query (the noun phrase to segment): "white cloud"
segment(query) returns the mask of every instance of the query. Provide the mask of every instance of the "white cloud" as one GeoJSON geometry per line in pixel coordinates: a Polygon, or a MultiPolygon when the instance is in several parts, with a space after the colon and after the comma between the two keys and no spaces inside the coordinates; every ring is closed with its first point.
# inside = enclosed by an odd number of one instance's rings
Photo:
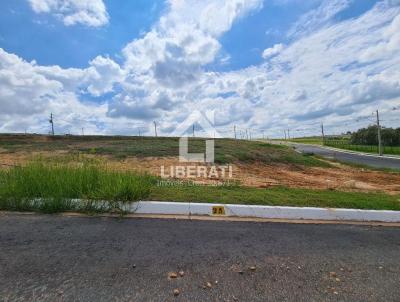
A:
{"type": "Polygon", "coordinates": [[[263,51],[262,57],[265,59],[266,59],[270,57],[274,56],[278,54],[282,51],[284,47],[283,44],[275,44],[272,48],[268,48],[263,51]]]}
{"type": "MultiPolygon", "coordinates": [[[[202,81],[204,74],[203,66],[215,61],[220,51],[221,46],[217,38],[230,29],[235,20],[261,8],[263,0],[216,0],[194,1],[170,0],[168,9],[151,31],[142,38],[134,40],[125,47],[123,51],[126,60],[124,67],[130,74],[125,85],[127,94],[138,96],[137,87],[140,86],[140,91],[146,90],[146,95],[142,96],[143,100],[153,99],[151,92],[158,89],[165,89],[169,95],[179,95],[181,90],[195,89],[196,84],[202,81]]],[[[131,110],[123,110],[123,100],[132,98],[124,96],[117,101],[119,105],[113,107],[113,115],[120,109],[124,115],[131,110]]]]}
{"type": "Polygon", "coordinates": [[[376,46],[370,47],[364,51],[363,51],[361,55],[360,60],[365,62],[383,58],[384,57],[390,58],[392,56],[400,55],[400,15],[398,15],[392,22],[390,26],[386,28],[382,33],[382,41],[378,42],[376,46]]]}
{"type": "Polygon", "coordinates": [[[137,134],[139,126],[145,132],[151,133],[151,121],[157,119],[161,133],[167,134],[195,108],[202,111],[217,110],[216,121],[223,131],[231,131],[233,123],[244,128],[269,129],[268,135],[280,133],[289,127],[305,128],[311,122],[312,134],[318,133],[319,123],[325,121],[327,129],[344,130],[357,126],[356,116],[369,114],[378,108],[388,115],[385,111],[400,103],[400,61],[399,26],[400,7],[388,2],[380,2],[372,9],[361,16],[336,23],[331,17],[346,7],[347,1],[324,1],[325,5],[304,16],[296,23],[290,43],[278,44],[264,51],[264,57],[269,59],[258,66],[226,72],[212,72],[207,70],[207,64],[218,63],[221,57],[220,37],[231,28],[234,21],[260,8],[263,1],[220,0],[190,1],[170,0],[168,8],[154,27],[141,38],[134,40],[124,48],[121,66],[108,57],[98,56],[82,69],[73,68],[65,69],[58,66],[40,66],[33,62],[27,62],[0,49],[0,103],[2,110],[0,117],[1,131],[22,131],[14,121],[16,116],[32,129],[43,132],[49,126],[46,120],[48,112],[53,111],[58,119],[58,126],[65,131],[69,128],[76,132],[83,126],[91,133],[137,134]],[[110,99],[99,105],[85,99],[86,95],[99,96],[114,91],[110,99]],[[320,24],[316,15],[322,16],[320,24]]]}
{"type": "Polygon", "coordinates": [[[124,78],[125,73],[118,64],[111,59],[99,56],[90,62],[91,67],[88,68],[87,72],[86,79],[85,79],[88,84],[88,92],[95,96],[99,96],[105,93],[113,91],[114,84],[118,82],[122,82],[124,78]]]}
{"type": "Polygon", "coordinates": [[[323,0],[321,4],[317,8],[312,10],[301,17],[298,22],[295,23],[289,31],[288,35],[292,37],[300,36],[305,35],[328,25],[332,24],[332,20],[334,16],[348,7],[354,0],[323,0]]]}
{"type": "Polygon", "coordinates": [[[80,93],[89,93],[95,96],[112,91],[115,82],[123,80],[123,73],[119,66],[109,58],[99,57],[90,62],[90,67],[83,69],[63,69],[58,66],[40,66],[34,62],[28,62],[13,54],[8,53],[0,48],[0,104],[1,108],[0,117],[0,131],[23,131],[23,127],[35,132],[45,132],[48,127],[47,117],[52,111],[57,118],[57,125],[58,133],[66,133],[70,130],[75,131],[80,130],[80,126],[85,126],[87,133],[101,133],[105,130],[99,126],[107,122],[106,113],[108,109],[108,104],[100,105],[95,103],[81,102],[80,93]]]}
{"type": "Polygon", "coordinates": [[[1,115],[28,115],[40,112],[45,107],[48,100],[55,97],[63,87],[59,82],[51,80],[38,73],[34,72],[34,64],[26,62],[14,55],[6,53],[3,49],[0,48],[0,85],[1,115]]]}
{"type": "Polygon", "coordinates": [[[126,46],[123,52],[127,60],[126,66],[136,71],[141,72],[169,60],[173,63],[178,63],[185,68],[184,64],[201,66],[211,62],[214,60],[220,48],[220,45],[217,39],[220,35],[229,30],[235,20],[249,13],[262,7],[262,0],[221,0],[213,1],[209,0],[201,1],[195,1],[169,0],[170,6],[167,12],[154,27],[153,29],[142,38],[133,41],[126,46]]]}
{"type": "MultiPolygon", "coordinates": [[[[334,129],[345,129],[351,127],[357,127],[355,116],[360,115],[364,111],[371,112],[379,108],[385,111],[394,102],[400,103],[400,72],[396,66],[400,66],[400,46],[397,42],[399,8],[391,7],[379,3],[374,8],[358,18],[351,19],[324,27],[298,39],[266,64],[257,68],[254,72],[253,76],[262,74],[273,82],[262,88],[260,114],[274,111],[279,107],[279,113],[276,120],[276,125],[298,125],[305,122],[319,122],[324,119],[334,129]],[[367,64],[362,59],[365,53],[373,54],[367,64]],[[349,124],[343,123],[344,120],[354,120],[349,124]],[[379,52],[376,47],[382,48],[379,52]]],[[[254,120],[254,124],[261,124],[261,120],[254,120]]]]}
{"type": "Polygon", "coordinates": [[[79,24],[95,27],[106,25],[109,21],[109,17],[103,0],[28,0],[33,10],[37,13],[49,13],[61,19],[66,26],[69,26],[79,24]]]}

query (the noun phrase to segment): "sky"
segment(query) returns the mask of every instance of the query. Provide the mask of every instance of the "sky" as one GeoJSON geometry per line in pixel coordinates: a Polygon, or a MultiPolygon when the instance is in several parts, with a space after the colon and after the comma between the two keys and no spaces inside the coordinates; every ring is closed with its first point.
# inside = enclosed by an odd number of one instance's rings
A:
{"type": "Polygon", "coordinates": [[[235,125],[238,132],[248,129],[256,136],[281,137],[285,129],[290,129],[292,136],[319,135],[321,122],[328,134],[337,134],[367,126],[375,121],[374,112],[379,109],[383,126],[400,127],[400,0],[134,0],[15,0],[0,2],[0,132],[48,133],[50,129],[49,116],[53,113],[56,133],[86,134],[151,135],[156,120],[159,135],[171,135],[195,109],[207,116],[215,115],[214,126],[222,136],[232,136],[235,125]]]}

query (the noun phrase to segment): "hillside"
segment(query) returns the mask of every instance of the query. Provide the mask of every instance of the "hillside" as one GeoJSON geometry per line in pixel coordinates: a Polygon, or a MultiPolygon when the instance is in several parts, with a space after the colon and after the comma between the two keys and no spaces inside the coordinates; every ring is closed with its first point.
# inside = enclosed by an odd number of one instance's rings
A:
{"type": "MultiPolygon", "coordinates": [[[[0,135],[0,149],[1,153],[13,153],[17,152],[34,153],[60,152],[72,154],[81,153],[95,155],[105,155],[110,156],[116,159],[124,159],[130,157],[177,157],[179,154],[179,139],[170,137],[138,137],[116,136],[57,136],[27,135],[0,135]]],[[[309,166],[327,166],[326,163],[314,158],[297,153],[291,148],[284,146],[268,144],[263,142],[227,139],[215,139],[215,161],[220,164],[245,162],[278,163],[293,164],[309,166]]],[[[197,138],[191,138],[189,145],[189,151],[193,153],[200,152],[205,152],[205,139],[197,138]]]]}

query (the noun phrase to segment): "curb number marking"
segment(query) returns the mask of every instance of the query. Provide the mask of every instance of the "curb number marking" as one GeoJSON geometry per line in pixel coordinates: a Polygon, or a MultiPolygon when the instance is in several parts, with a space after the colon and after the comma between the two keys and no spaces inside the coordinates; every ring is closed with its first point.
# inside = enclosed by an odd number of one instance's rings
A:
{"type": "Polygon", "coordinates": [[[213,205],[212,210],[213,215],[225,215],[225,207],[223,206],[214,206],[213,205]]]}

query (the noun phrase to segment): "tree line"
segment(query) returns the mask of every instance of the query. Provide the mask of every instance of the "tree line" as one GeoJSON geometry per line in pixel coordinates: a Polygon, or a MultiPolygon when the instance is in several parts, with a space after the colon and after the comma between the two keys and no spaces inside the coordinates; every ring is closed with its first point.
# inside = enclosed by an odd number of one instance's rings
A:
{"type": "MultiPolygon", "coordinates": [[[[350,141],[351,144],[364,145],[378,145],[378,127],[375,125],[367,128],[362,128],[357,131],[352,133],[350,141]]],[[[385,146],[400,146],[400,128],[395,129],[393,128],[381,128],[381,132],[382,144],[385,146]]]]}

